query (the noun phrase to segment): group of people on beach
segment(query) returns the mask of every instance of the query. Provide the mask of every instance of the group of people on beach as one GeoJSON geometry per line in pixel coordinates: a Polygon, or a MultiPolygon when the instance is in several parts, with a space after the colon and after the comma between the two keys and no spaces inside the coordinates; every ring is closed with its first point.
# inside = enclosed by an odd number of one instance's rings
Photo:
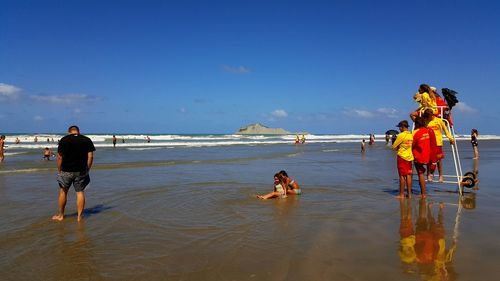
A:
{"type": "MultiPolygon", "coordinates": [[[[399,177],[399,197],[404,197],[405,186],[408,198],[412,195],[412,173],[413,175],[412,160],[418,175],[422,198],[426,196],[425,173],[427,169],[427,181],[433,181],[434,173],[437,167],[439,175],[438,181],[443,183],[443,174],[441,161],[444,157],[442,132],[444,132],[451,145],[454,145],[454,139],[443,120],[442,113],[446,110],[448,111],[447,116],[451,116],[451,111],[445,109],[446,105],[442,105],[442,102],[437,103],[437,94],[435,89],[425,84],[421,84],[416,95],[413,98],[420,103],[418,109],[410,114],[415,126],[413,132],[409,132],[409,125],[407,120],[403,120],[396,125],[401,132],[397,137],[393,144],[393,149],[397,151],[397,166],[399,177]]],[[[451,119],[446,121],[451,126],[451,119]]]]}
{"type": "Polygon", "coordinates": [[[306,140],[305,135],[301,135],[303,136],[299,139],[299,135],[296,135],[295,142],[295,144],[300,144],[298,143],[305,144],[306,140]]]}

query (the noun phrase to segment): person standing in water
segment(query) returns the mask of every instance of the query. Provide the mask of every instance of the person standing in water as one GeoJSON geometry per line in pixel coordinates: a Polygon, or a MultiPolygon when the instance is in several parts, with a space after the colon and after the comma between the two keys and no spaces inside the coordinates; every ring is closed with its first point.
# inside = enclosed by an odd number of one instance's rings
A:
{"type": "Polygon", "coordinates": [[[361,144],[361,152],[364,153],[365,151],[365,139],[362,139],[361,144]]]}
{"type": "Polygon", "coordinates": [[[421,197],[426,198],[425,167],[430,161],[431,148],[429,131],[430,129],[426,128],[425,123],[422,117],[418,116],[415,119],[415,129],[413,133],[412,153],[414,157],[414,165],[416,169],[418,174],[419,182],[421,193],[421,197]]]}
{"type": "Polygon", "coordinates": [[[85,202],[84,190],[90,182],[89,172],[93,164],[93,160],[95,148],[93,143],[88,137],[81,135],[78,127],[73,125],[68,130],[68,134],[60,140],[58,148],[58,156],[57,160],[58,176],[57,180],[59,185],[58,213],[52,217],[53,220],[60,221],[64,220],[64,213],[67,200],[67,194],[72,184],[76,192],[77,202],[77,221],[82,221],[85,202]]]}
{"type": "Polygon", "coordinates": [[[477,129],[472,129],[471,132],[471,142],[473,149],[474,154],[474,158],[472,159],[477,159],[479,158],[478,149],[478,133],[477,129]]]}
{"type": "Polygon", "coordinates": [[[113,147],[115,148],[116,147],[117,139],[115,135],[113,135],[112,139],[113,147]]]}
{"type": "Polygon", "coordinates": [[[375,140],[375,136],[372,134],[370,134],[369,145],[373,145],[375,140]]]}
{"type": "Polygon", "coordinates": [[[302,134],[301,143],[304,144],[305,144],[306,139],[304,134],[303,136],[302,134]]]}
{"type": "Polygon", "coordinates": [[[0,138],[0,163],[4,161],[4,155],[5,135],[1,135],[0,138]]]}
{"type": "Polygon", "coordinates": [[[296,135],[295,142],[295,144],[299,144],[299,137],[300,136],[296,135]]]}
{"type": "MultiPolygon", "coordinates": [[[[445,123],[439,118],[435,116],[432,109],[426,109],[423,116],[428,128],[433,130],[436,140],[436,147],[435,156],[437,160],[437,167],[439,175],[438,181],[442,183],[444,179],[443,176],[442,165],[441,160],[444,159],[443,144],[442,131],[444,131],[447,138],[448,138],[451,145],[454,145],[454,139],[451,135],[445,123]]],[[[433,181],[433,174],[428,174],[428,181],[433,181]]]]}
{"type": "Polygon", "coordinates": [[[397,126],[401,132],[398,136],[392,147],[397,153],[397,166],[399,177],[399,194],[398,198],[404,198],[405,194],[405,185],[410,199],[412,192],[412,162],[414,158],[412,152],[413,135],[408,131],[408,122],[405,120],[399,122],[397,126]]]}

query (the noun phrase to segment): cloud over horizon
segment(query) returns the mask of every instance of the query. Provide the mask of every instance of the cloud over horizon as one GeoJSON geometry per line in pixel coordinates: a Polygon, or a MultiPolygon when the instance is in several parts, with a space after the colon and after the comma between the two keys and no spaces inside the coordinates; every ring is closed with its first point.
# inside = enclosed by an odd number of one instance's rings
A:
{"type": "Polygon", "coordinates": [[[289,115],[288,114],[285,110],[281,109],[276,109],[278,110],[274,110],[271,114],[273,117],[280,118],[285,118],[289,115]]]}
{"type": "Polygon", "coordinates": [[[31,99],[37,102],[56,104],[69,104],[80,103],[91,102],[100,100],[100,98],[93,96],[82,94],[66,94],[64,95],[31,95],[30,98],[31,99]]]}
{"type": "Polygon", "coordinates": [[[360,118],[365,118],[365,119],[377,117],[392,118],[397,118],[399,115],[399,113],[396,109],[392,108],[379,108],[374,110],[370,110],[351,108],[353,109],[346,109],[342,111],[343,114],[349,117],[360,118]]]}
{"type": "Polygon", "coordinates": [[[453,108],[457,111],[464,113],[474,113],[478,112],[478,110],[468,105],[464,102],[458,102],[453,108]]]}
{"type": "Polygon", "coordinates": [[[223,67],[224,72],[225,71],[231,73],[242,74],[246,74],[251,72],[252,71],[248,68],[244,66],[238,66],[236,67],[225,65],[223,67]]]}
{"type": "Polygon", "coordinates": [[[4,83],[0,83],[0,100],[3,99],[7,99],[11,100],[16,99],[20,96],[21,89],[13,85],[6,84],[4,83]]]}

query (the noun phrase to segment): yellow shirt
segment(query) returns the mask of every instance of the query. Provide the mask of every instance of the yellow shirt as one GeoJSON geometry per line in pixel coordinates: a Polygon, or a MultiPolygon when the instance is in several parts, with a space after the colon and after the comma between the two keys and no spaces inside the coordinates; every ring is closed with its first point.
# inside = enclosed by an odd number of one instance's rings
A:
{"type": "Polygon", "coordinates": [[[421,98],[419,109],[419,110],[423,110],[422,111],[429,108],[432,109],[434,114],[438,113],[437,112],[437,105],[436,100],[431,98],[429,94],[427,92],[423,92],[425,93],[422,93],[421,98]]]}
{"type": "Polygon", "coordinates": [[[446,124],[439,118],[435,117],[428,123],[427,127],[433,130],[435,134],[436,140],[436,145],[438,146],[442,146],[443,144],[442,131],[444,131],[446,136],[450,141],[454,140],[447,128],[446,124]]]}
{"type": "Polygon", "coordinates": [[[412,152],[412,147],[413,137],[412,133],[408,131],[404,131],[404,132],[399,133],[394,143],[393,144],[393,149],[398,151],[397,154],[402,158],[407,161],[413,161],[414,158],[412,152]]]}

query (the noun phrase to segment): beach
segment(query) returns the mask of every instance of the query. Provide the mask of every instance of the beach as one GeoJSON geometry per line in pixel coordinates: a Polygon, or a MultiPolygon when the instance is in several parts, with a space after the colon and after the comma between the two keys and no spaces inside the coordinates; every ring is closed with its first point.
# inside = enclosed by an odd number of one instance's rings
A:
{"type": "MultiPolygon", "coordinates": [[[[109,137],[95,135],[96,149],[91,184],[86,190],[87,201],[84,222],[76,223],[74,189],[70,190],[65,221],[53,222],[50,218],[57,210],[56,161],[41,161],[41,147],[49,146],[56,152],[57,143],[24,141],[18,146],[8,143],[5,162],[0,166],[0,275],[2,280],[497,280],[499,275],[500,244],[497,235],[500,231],[500,196],[498,170],[500,163],[500,140],[493,138],[479,142],[479,190],[466,189],[467,204],[460,203],[456,185],[433,183],[428,184],[428,199],[420,202],[418,183],[414,175],[414,198],[401,201],[395,198],[399,188],[395,154],[378,134],[374,146],[367,146],[365,154],[360,153],[360,136],[307,136],[306,145],[293,145],[294,136],[247,136],[219,135],[151,136],[153,142],[145,143],[143,135],[130,135],[113,150],[109,137]],[[303,195],[283,199],[259,200],[254,195],[272,192],[273,174],[283,169],[302,186],[303,195]],[[417,223],[423,205],[438,220],[440,201],[442,205],[440,232],[432,232],[436,223],[429,223],[427,230],[432,231],[431,253],[426,260],[418,246],[422,223],[417,223]],[[415,254],[406,254],[402,250],[404,220],[416,237],[415,254]],[[412,215],[408,220],[408,209],[412,215]]],[[[473,170],[472,149],[467,137],[458,140],[464,172],[473,170]]],[[[449,145],[445,144],[444,174],[453,174],[454,170],[449,145]]],[[[16,137],[8,134],[8,142],[16,137]]]]}

